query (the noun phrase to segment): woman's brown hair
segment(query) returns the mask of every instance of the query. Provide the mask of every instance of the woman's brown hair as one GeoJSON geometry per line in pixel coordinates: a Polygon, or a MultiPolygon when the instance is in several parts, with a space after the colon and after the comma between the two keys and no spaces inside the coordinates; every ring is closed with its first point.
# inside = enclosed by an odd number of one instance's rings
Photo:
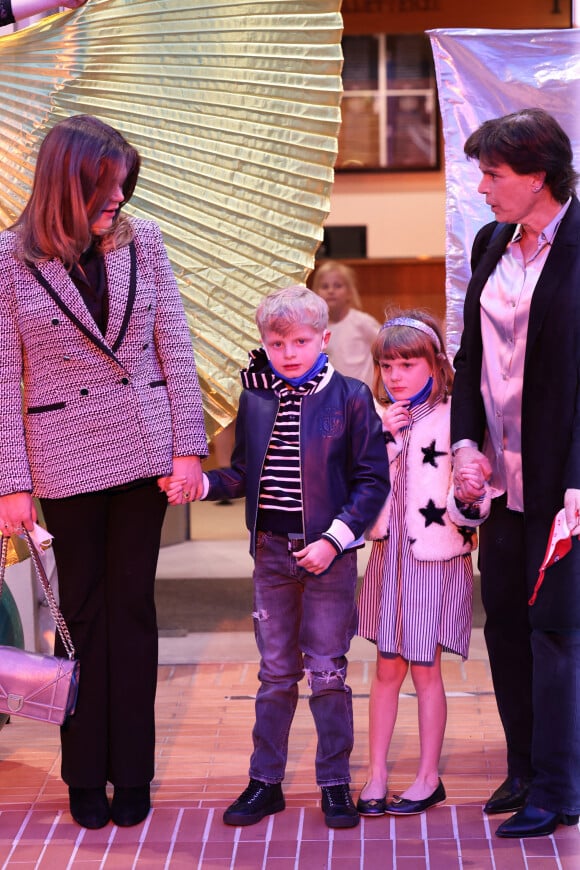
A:
{"type": "Polygon", "coordinates": [[[108,233],[93,239],[91,227],[108,200],[112,188],[120,172],[128,171],[123,185],[124,203],[128,202],[134,191],[140,170],[140,158],[138,153],[117,130],[92,115],[76,115],[57,123],[46,136],[39,149],[31,195],[25,209],[12,227],[18,231],[20,242],[20,254],[25,261],[31,263],[54,258],[61,260],[69,270],[93,241],[101,252],[127,244],[133,237],[129,221],[119,214],[108,233]]]}
{"type": "Polygon", "coordinates": [[[453,370],[446,354],[441,328],[435,317],[423,310],[413,309],[404,311],[392,310],[385,311],[385,323],[377,335],[371,348],[374,365],[374,395],[378,401],[385,404],[390,402],[382,380],[380,365],[381,360],[400,358],[406,359],[415,358],[422,358],[426,359],[433,373],[433,387],[429,400],[431,404],[439,398],[445,402],[451,392],[453,380],[453,370]],[[428,327],[435,335],[438,341],[438,348],[431,337],[419,328],[401,321],[417,321],[428,327]]]}

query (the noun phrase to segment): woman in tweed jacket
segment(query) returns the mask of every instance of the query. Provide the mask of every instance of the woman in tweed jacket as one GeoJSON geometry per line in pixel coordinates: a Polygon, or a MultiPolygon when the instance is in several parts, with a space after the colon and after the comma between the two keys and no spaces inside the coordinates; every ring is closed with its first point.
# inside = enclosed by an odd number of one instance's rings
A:
{"type": "Polygon", "coordinates": [[[173,473],[184,482],[180,501],[191,501],[201,489],[201,457],[207,453],[200,392],[187,322],[159,228],[151,222],[124,217],[120,208],[133,194],[140,167],[140,156],[117,131],[93,117],[80,115],[59,122],[46,136],[39,151],[32,194],[19,220],[0,236],[0,532],[13,535],[22,526],[30,529],[36,517],[33,496],[39,497],[47,527],[53,535],[61,604],[80,662],[80,685],[76,712],[62,728],[62,775],[69,788],[71,814],[83,827],[100,828],[112,818],[117,825],[137,825],[149,812],[154,760],[154,705],[157,671],[157,631],[154,598],[154,582],[162,523],[166,507],[165,478],[173,473]],[[105,793],[108,780],[115,787],[111,806],[105,793]]]}

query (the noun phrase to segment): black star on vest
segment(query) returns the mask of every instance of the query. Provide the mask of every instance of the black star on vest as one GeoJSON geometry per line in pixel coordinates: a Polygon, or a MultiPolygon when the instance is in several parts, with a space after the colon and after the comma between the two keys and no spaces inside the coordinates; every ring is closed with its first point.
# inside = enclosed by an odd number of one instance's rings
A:
{"type": "Polygon", "coordinates": [[[458,527],[457,526],[457,530],[463,538],[465,544],[470,544],[472,540],[472,537],[474,533],[474,529],[466,526],[458,527]]]}
{"type": "Polygon", "coordinates": [[[455,502],[464,517],[469,520],[475,520],[480,519],[480,509],[479,505],[475,504],[465,504],[455,499],[455,502]]]}
{"type": "Polygon", "coordinates": [[[420,508],[419,511],[425,518],[425,528],[434,523],[444,526],[445,524],[443,518],[446,508],[437,508],[432,499],[429,499],[427,506],[424,508],[420,508]]]}
{"type": "Polygon", "coordinates": [[[434,439],[428,447],[422,447],[421,450],[424,453],[423,464],[430,464],[436,468],[437,466],[436,457],[446,455],[446,451],[436,451],[436,443],[434,439]]]}

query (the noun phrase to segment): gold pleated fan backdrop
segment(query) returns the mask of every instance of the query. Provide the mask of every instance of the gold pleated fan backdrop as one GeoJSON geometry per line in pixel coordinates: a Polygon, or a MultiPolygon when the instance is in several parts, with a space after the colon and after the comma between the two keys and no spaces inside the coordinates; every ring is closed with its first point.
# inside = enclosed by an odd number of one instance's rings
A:
{"type": "Polygon", "coordinates": [[[329,203],[340,118],[342,21],[339,0],[254,0],[247,2],[208,0],[90,0],[80,9],[47,18],[32,27],[0,38],[2,97],[0,108],[0,228],[6,227],[22,209],[29,193],[37,148],[48,129],[60,118],[78,113],[94,114],[120,130],[139,150],[144,161],[139,184],[127,211],[156,220],[161,226],[184,301],[193,337],[207,415],[208,433],[213,434],[234,417],[239,391],[239,370],[258,338],[253,318],[256,305],[269,290],[291,283],[304,282],[313,265],[329,203]]]}

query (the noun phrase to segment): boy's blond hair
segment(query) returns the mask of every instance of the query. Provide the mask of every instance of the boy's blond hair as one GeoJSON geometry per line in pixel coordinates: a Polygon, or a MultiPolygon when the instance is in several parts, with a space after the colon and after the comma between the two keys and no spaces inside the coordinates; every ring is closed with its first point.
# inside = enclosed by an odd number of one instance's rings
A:
{"type": "Polygon", "coordinates": [[[298,325],[307,325],[312,327],[315,331],[324,332],[328,325],[328,307],[325,301],[315,293],[303,285],[291,285],[268,294],[261,302],[256,311],[255,319],[262,339],[267,332],[275,332],[283,336],[298,325]]]}

